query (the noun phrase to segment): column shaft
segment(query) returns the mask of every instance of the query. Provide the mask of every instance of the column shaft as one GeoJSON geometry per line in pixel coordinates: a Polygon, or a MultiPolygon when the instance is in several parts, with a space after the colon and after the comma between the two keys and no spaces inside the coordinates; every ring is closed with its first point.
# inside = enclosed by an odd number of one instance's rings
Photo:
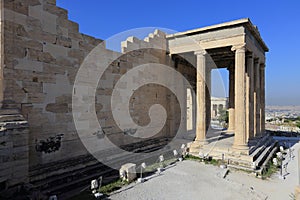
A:
{"type": "Polygon", "coordinates": [[[255,63],[255,101],[254,105],[255,109],[255,116],[254,114],[255,120],[255,127],[254,131],[255,137],[261,137],[260,116],[260,96],[261,98],[260,89],[260,66],[258,58],[255,63]]]}
{"type": "Polygon", "coordinates": [[[235,120],[234,111],[235,113],[234,106],[235,102],[234,101],[235,96],[234,93],[234,89],[235,85],[234,80],[235,79],[234,76],[235,72],[234,71],[234,66],[233,66],[229,68],[229,107],[228,111],[229,117],[228,132],[233,132],[235,128],[235,120]]]}
{"type": "Polygon", "coordinates": [[[248,150],[246,134],[246,94],[245,87],[246,77],[245,72],[246,74],[246,70],[245,45],[237,47],[233,47],[233,50],[235,50],[235,134],[233,148],[240,150],[248,150]]]}
{"type": "Polygon", "coordinates": [[[253,103],[254,91],[254,85],[253,66],[253,53],[249,53],[247,57],[247,69],[246,84],[247,84],[246,88],[247,92],[246,105],[247,113],[246,111],[247,117],[246,115],[247,129],[247,140],[255,138],[254,137],[254,111],[253,113],[254,107],[253,103]]]}
{"type": "Polygon", "coordinates": [[[196,121],[197,119],[196,126],[196,141],[199,142],[205,142],[206,140],[206,79],[206,52],[195,52],[197,63],[197,87],[196,91],[197,105],[197,112],[196,121]]]}
{"type": "Polygon", "coordinates": [[[206,84],[206,129],[207,131],[210,126],[211,118],[211,70],[209,66],[210,65],[206,65],[206,76],[205,80],[206,84]]]}
{"type": "Polygon", "coordinates": [[[260,67],[260,86],[261,90],[260,99],[260,121],[261,135],[264,136],[265,134],[265,64],[261,64],[260,67]]]}

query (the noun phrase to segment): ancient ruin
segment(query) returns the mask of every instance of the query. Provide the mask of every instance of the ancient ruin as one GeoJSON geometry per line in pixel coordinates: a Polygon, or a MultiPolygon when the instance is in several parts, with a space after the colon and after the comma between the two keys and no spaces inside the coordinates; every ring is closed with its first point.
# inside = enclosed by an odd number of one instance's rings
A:
{"type": "MultiPolygon", "coordinates": [[[[179,132],[194,131],[196,138],[189,148],[191,153],[198,155],[200,151],[206,152],[206,148],[210,148],[211,143],[208,131],[211,117],[210,88],[211,70],[219,68],[227,68],[229,72],[230,87],[229,104],[229,131],[224,136],[229,142],[211,151],[209,155],[218,158],[225,156],[234,165],[249,168],[256,162],[257,168],[263,164],[276,145],[265,133],[265,54],[269,50],[261,38],[258,30],[247,18],[169,35],[157,30],[143,40],[131,36],[122,43],[122,53],[105,49],[106,56],[113,58],[115,54],[121,56],[116,60],[112,60],[99,83],[95,98],[95,108],[98,120],[103,128],[103,133],[99,135],[99,139],[105,135],[117,145],[129,151],[149,151],[164,145],[179,132]],[[184,92],[186,107],[180,107],[177,98],[170,90],[159,85],[149,84],[134,92],[130,100],[131,118],[138,124],[145,127],[150,120],[146,114],[153,103],[162,105],[167,110],[167,119],[163,129],[156,135],[147,139],[133,138],[129,135],[135,130],[120,130],[114,120],[106,100],[112,93],[115,85],[125,73],[136,66],[146,63],[162,63],[171,67],[185,76],[191,86],[184,92]],[[182,119],[186,119],[183,125],[179,125],[182,119]],[[192,95],[191,90],[196,91],[196,96],[192,95]]],[[[0,95],[1,104],[0,117],[0,191],[17,185],[30,183],[32,187],[38,190],[50,189],[55,192],[82,182],[89,182],[95,174],[112,173],[112,170],[100,164],[87,150],[79,139],[72,115],[72,98],[74,81],[79,68],[86,57],[102,40],[79,33],[78,24],[69,20],[67,11],[56,6],[56,0],[2,0],[0,7],[0,38],[1,42],[0,95]]],[[[115,157],[123,165],[127,159],[115,157]]]]}
{"type": "Polygon", "coordinates": [[[218,118],[220,115],[220,111],[225,110],[229,109],[228,108],[228,99],[226,98],[220,98],[212,97],[211,100],[211,118],[214,119],[218,119],[218,118]]]}

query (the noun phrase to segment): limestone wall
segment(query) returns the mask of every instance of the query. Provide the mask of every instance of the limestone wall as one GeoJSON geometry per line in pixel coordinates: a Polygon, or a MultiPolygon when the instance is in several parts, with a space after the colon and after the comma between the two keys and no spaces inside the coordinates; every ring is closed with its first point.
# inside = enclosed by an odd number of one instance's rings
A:
{"type": "MultiPolygon", "coordinates": [[[[79,33],[78,24],[69,20],[67,11],[56,6],[55,0],[4,0],[4,6],[4,19],[1,23],[2,37],[4,49],[0,48],[1,52],[1,70],[4,80],[2,85],[0,73],[0,82],[3,95],[2,107],[8,109],[19,109],[29,124],[28,146],[29,150],[29,171],[34,172],[30,179],[32,180],[41,179],[51,175],[62,173],[72,169],[72,166],[58,170],[59,166],[52,172],[48,171],[48,176],[42,169],[50,164],[77,158],[88,153],[79,139],[72,117],[72,95],[74,81],[78,70],[84,59],[94,47],[101,43],[101,40],[79,33]]],[[[143,141],[127,136],[116,124],[111,113],[110,106],[106,104],[116,83],[128,70],[145,63],[160,63],[174,67],[174,60],[167,54],[165,34],[156,30],[143,40],[131,37],[122,43],[122,50],[124,54],[110,64],[100,81],[96,96],[96,113],[103,130],[116,145],[123,145],[143,141]]],[[[151,105],[158,104],[164,106],[168,114],[167,124],[155,137],[172,137],[177,131],[180,121],[180,110],[176,97],[166,88],[153,84],[149,84],[138,89],[130,99],[130,111],[133,121],[140,125],[147,125],[149,121],[148,111],[151,105]]],[[[195,70],[187,63],[182,63],[176,68],[194,84],[195,80],[195,70]]],[[[108,57],[117,53],[105,49],[108,57]]],[[[81,167],[85,167],[82,162],[81,167]]]]}
{"type": "MultiPolygon", "coordinates": [[[[166,48],[167,50],[165,35],[163,32],[156,30],[143,40],[134,37],[130,37],[121,44],[123,55],[113,62],[103,75],[106,79],[99,81],[96,106],[102,107],[102,110],[97,112],[99,120],[105,134],[109,135],[110,140],[120,146],[132,143],[141,142],[145,140],[132,137],[122,130],[120,130],[114,120],[109,108],[105,105],[103,108],[103,104],[107,104],[106,100],[110,98],[115,85],[123,75],[131,69],[147,63],[157,63],[167,65],[172,65],[171,57],[167,55],[166,48]],[[113,81],[111,84],[107,84],[107,76],[108,78],[113,81]]],[[[150,123],[149,113],[149,108],[154,104],[159,104],[163,106],[167,112],[168,119],[163,129],[159,133],[154,136],[155,138],[164,137],[173,137],[176,133],[178,129],[180,121],[180,111],[178,102],[173,94],[166,88],[160,85],[154,84],[149,84],[141,87],[133,93],[131,97],[129,110],[132,118],[135,123],[141,126],[145,126],[150,123]],[[179,108],[176,128],[172,123],[175,119],[174,117],[175,113],[170,106],[179,108]],[[171,101],[175,101],[175,103],[170,103],[171,101]]],[[[124,110],[128,109],[124,101],[124,110]]]]}
{"type": "Polygon", "coordinates": [[[71,98],[72,86],[77,71],[85,56],[101,41],[89,36],[78,33],[78,24],[68,20],[66,10],[56,7],[56,2],[52,0],[13,0],[15,1],[4,0],[4,65],[3,69],[4,79],[4,93],[3,108],[18,108],[29,122],[30,126],[29,147],[30,145],[30,166],[40,165],[63,158],[64,159],[84,154],[86,151],[82,146],[74,129],[71,113],[71,98]],[[51,140],[51,138],[59,138],[62,134],[60,149],[45,153],[47,150],[35,148],[42,145],[43,141],[51,140]]]}
{"type": "Polygon", "coordinates": [[[139,49],[150,49],[148,48],[156,49],[167,50],[166,34],[163,32],[159,30],[155,30],[154,33],[150,33],[146,38],[145,36],[144,40],[141,40],[135,37],[131,37],[127,38],[127,40],[121,43],[122,53],[125,53],[139,49]]]}
{"type": "Polygon", "coordinates": [[[28,142],[29,134],[28,123],[19,112],[18,110],[1,110],[0,113],[0,176],[0,180],[1,186],[0,191],[7,187],[15,185],[21,183],[27,183],[29,180],[28,172],[29,164],[29,149],[28,142]]]}

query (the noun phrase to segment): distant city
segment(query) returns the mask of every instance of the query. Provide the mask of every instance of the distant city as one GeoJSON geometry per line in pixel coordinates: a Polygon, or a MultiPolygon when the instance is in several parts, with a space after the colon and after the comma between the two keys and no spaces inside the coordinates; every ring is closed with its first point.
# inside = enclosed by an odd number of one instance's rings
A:
{"type": "Polygon", "coordinates": [[[266,106],[266,129],[274,131],[292,132],[299,133],[300,133],[300,106],[266,106]]]}

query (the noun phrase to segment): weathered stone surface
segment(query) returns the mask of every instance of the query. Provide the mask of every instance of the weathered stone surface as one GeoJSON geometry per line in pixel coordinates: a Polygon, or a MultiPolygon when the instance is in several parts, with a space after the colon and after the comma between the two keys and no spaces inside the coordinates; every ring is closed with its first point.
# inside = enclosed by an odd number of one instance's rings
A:
{"type": "Polygon", "coordinates": [[[0,181],[6,181],[7,186],[13,186],[22,182],[27,183],[29,180],[29,143],[29,129],[28,122],[24,120],[24,118],[17,110],[5,109],[1,109],[0,113],[0,164],[0,181]]]}
{"type": "Polygon", "coordinates": [[[10,9],[8,10],[12,10],[18,13],[20,13],[24,15],[28,15],[28,6],[27,2],[21,1],[23,0],[5,0],[4,7],[5,8],[10,9]]]}
{"type": "Polygon", "coordinates": [[[72,49],[68,52],[68,56],[73,58],[83,60],[85,56],[85,52],[83,50],[77,49],[72,49]]]}
{"type": "MultiPolygon", "coordinates": [[[[67,11],[57,7],[55,0],[5,0],[4,5],[5,9],[5,19],[1,21],[3,29],[4,48],[1,53],[1,65],[5,66],[3,70],[4,89],[3,98],[3,107],[20,109],[30,125],[30,135],[26,128],[27,124],[9,123],[2,127],[16,133],[16,137],[10,138],[8,132],[0,132],[6,140],[8,146],[3,151],[16,153],[8,154],[3,158],[5,166],[15,165],[12,160],[14,155],[17,161],[28,160],[29,164],[22,162],[23,171],[18,167],[16,172],[6,171],[14,176],[7,177],[13,185],[19,181],[28,180],[28,169],[33,170],[39,168],[42,172],[30,176],[31,180],[36,180],[44,178],[50,175],[66,172],[70,169],[59,164],[61,168],[56,170],[48,167],[53,163],[61,163],[87,153],[77,135],[71,111],[72,105],[72,93],[76,93],[73,86],[78,70],[83,60],[102,40],[79,33],[79,28],[77,23],[70,21],[67,17],[67,11]],[[57,151],[46,154],[36,150],[36,141],[46,140],[61,133],[66,136],[61,142],[61,147],[57,151]],[[17,146],[16,151],[10,151],[17,146]],[[26,138],[26,134],[31,136],[26,138]]],[[[196,84],[196,72],[192,65],[185,62],[175,66],[174,60],[167,54],[166,49],[169,44],[171,54],[193,52],[197,50],[175,44],[171,37],[159,31],[155,31],[143,40],[131,37],[121,44],[124,55],[103,48],[103,52],[107,58],[111,59],[108,68],[100,79],[96,94],[96,103],[95,107],[98,118],[104,130],[116,144],[123,145],[142,141],[124,135],[125,131],[119,129],[111,113],[110,97],[115,86],[122,76],[134,67],[148,63],[157,63],[169,65],[188,78],[194,89],[196,84]],[[116,62],[112,58],[116,54],[121,56],[116,62]],[[144,50],[136,50],[136,48],[145,48],[144,50]],[[146,48],[157,48],[162,50],[148,49],[146,48]]],[[[164,87],[150,84],[135,91],[130,101],[130,113],[133,120],[140,125],[147,125],[150,121],[148,112],[152,104],[160,104],[167,110],[168,117],[165,127],[154,137],[171,137],[176,134],[181,120],[180,111],[180,106],[172,106],[178,104],[176,97],[164,87]]],[[[208,32],[199,36],[201,44],[206,48],[218,48],[243,42],[244,36],[238,35],[239,31],[244,31],[244,26],[230,31],[234,32],[236,38],[225,38],[222,31],[213,32],[213,36],[217,36],[218,41],[212,39],[208,32]]],[[[199,101],[206,103],[207,99],[198,95],[207,93],[200,90],[206,87],[198,82],[197,92],[199,101]]],[[[97,70],[97,66],[84,75],[86,79],[85,84],[89,84],[97,70]]],[[[204,112],[202,121],[197,124],[203,123],[201,127],[201,138],[205,140],[206,116],[204,112]]],[[[83,113],[81,117],[93,128],[98,126],[98,122],[90,122],[88,114],[83,113]]],[[[93,91],[87,89],[86,94],[83,99],[88,100],[87,104],[92,102],[90,97],[93,91]]],[[[123,110],[128,109],[125,100],[119,100],[123,110]]],[[[205,63],[198,63],[198,67],[205,67],[205,63]]],[[[202,106],[200,110],[205,111],[206,106],[202,106]]],[[[128,84],[124,83],[121,87],[126,88],[128,84]]],[[[88,104],[85,109],[91,109],[88,104]]],[[[239,95],[243,95],[240,89],[239,95]]],[[[237,113],[241,113],[240,109],[237,113]]]]}
{"type": "Polygon", "coordinates": [[[43,0],[46,4],[55,5],[56,5],[56,0],[43,0]]]}
{"type": "Polygon", "coordinates": [[[56,41],[56,35],[49,33],[39,31],[39,30],[34,29],[29,31],[29,34],[31,38],[44,43],[44,44],[47,43],[54,44],[56,41]]]}
{"type": "Polygon", "coordinates": [[[58,35],[56,44],[62,46],[69,48],[73,47],[72,46],[72,40],[69,38],[67,38],[63,36],[59,36],[58,35]]]}
{"type": "Polygon", "coordinates": [[[63,27],[68,28],[69,31],[72,32],[78,33],[79,31],[78,32],[79,28],[79,25],[76,23],[69,20],[65,18],[60,17],[60,18],[57,19],[57,25],[63,27]]]}
{"type": "Polygon", "coordinates": [[[44,63],[53,63],[53,65],[56,61],[54,57],[48,52],[42,52],[44,53],[40,53],[38,56],[37,60],[44,63]]]}
{"type": "Polygon", "coordinates": [[[122,179],[127,181],[130,182],[134,181],[136,178],[136,164],[131,163],[127,163],[127,164],[122,165],[119,171],[120,171],[120,175],[124,175],[120,177],[122,178],[122,179]]]}
{"type": "Polygon", "coordinates": [[[66,19],[68,15],[68,11],[62,8],[57,7],[55,4],[55,2],[53,3],[45,4],[43,7],[44,11],[46,11],[59,17],[65,18],[66,19]]]}

